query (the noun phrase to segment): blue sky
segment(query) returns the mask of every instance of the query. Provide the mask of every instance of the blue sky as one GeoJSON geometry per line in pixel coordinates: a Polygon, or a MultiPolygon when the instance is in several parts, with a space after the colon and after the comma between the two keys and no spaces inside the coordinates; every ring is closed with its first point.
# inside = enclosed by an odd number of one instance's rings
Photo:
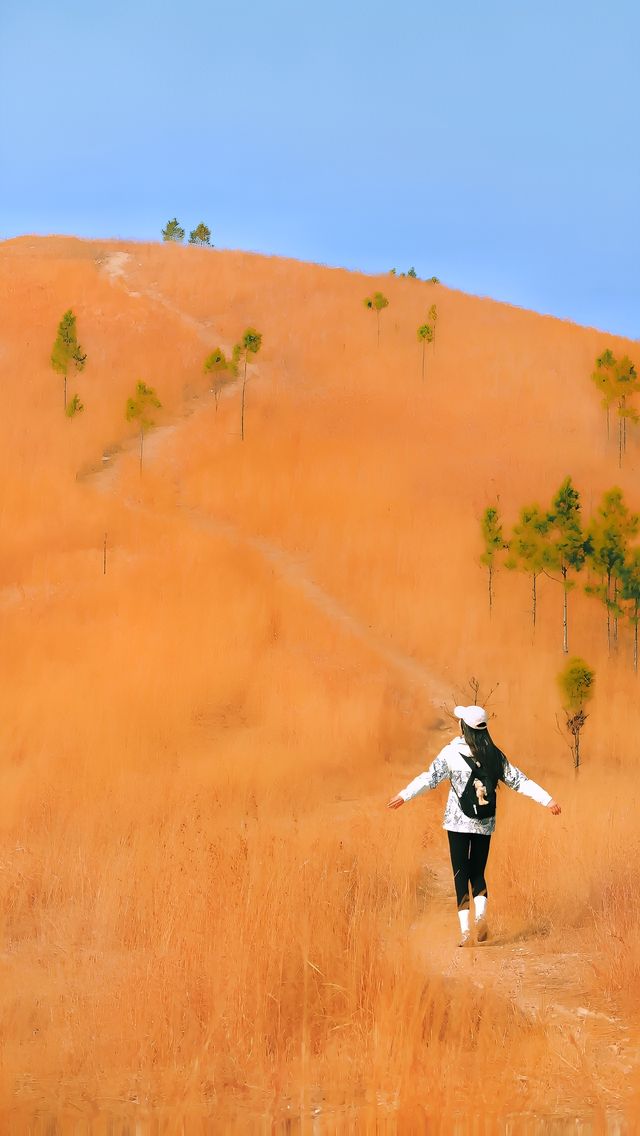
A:
{"type": "Polygon", "coordinates": [[[26,233],[66,232],[85,236],[157,239],[166,220],[176,214],[187,230],[205,220],[218,247],[244,248],[370,271],[415,267],[420,276],[436,275],[452,286],[631,336],[640,337],[640,90],[636,71],[640,44],[640,6],[630,0],[537,0],[382,2],[378,0],[264,0],[184,0],[179,6],[159,0],[0,0],[0,238],[26,233]]]}

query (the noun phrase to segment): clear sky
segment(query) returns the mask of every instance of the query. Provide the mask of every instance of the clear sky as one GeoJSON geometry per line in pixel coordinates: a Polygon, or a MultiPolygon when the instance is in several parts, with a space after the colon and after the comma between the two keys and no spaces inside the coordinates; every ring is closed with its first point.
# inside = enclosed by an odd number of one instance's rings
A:
{"type": "Polygon", "coordinates": [[[445,284],[632,336],[640,337],[640,84],[640,6],[636,0],[394,0],[184,0],[178,4],[152,0],[0,0],[0,238],[21,234],[63,232],[87,236],[159,239],[162,225],[175,214],[188,230],[204,219],[217,246],[249,249],[370,271],[415,267],[420,276],[438,275],[445,284]]]}

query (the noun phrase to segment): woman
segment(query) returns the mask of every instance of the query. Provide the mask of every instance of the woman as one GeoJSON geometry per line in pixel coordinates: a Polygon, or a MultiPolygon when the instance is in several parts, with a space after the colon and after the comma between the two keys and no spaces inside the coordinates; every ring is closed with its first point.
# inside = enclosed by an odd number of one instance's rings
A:
{"type": "Polygon", "coordinates": [[[461,725],[461,735],[445,746],[433,761],[428,770],[418,776],[404,789],[387,803],[392,810],[449,778],[451,785],[446,805],[443,825],[448,835],[461,932],[460,947],[471,943],[469,900],[469,885],[473,895],[477,942],[485,941],[488,933],[486,919],[487,891],[484,873],[492,834],[495,828],[495,791],[499,781],[549,808],[554,815],[560,814],[561,808],[548,793],[510,763],[492,741],[487,725],[486,710],[477,706],[458,706],[453,710],[461,725]]]}

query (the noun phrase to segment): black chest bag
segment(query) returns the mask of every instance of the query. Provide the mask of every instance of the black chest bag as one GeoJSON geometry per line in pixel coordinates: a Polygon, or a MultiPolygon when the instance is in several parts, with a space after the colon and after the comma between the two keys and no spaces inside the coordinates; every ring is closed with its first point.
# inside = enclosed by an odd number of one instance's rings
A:
{"type": "Polygon", "coordinates": [[[494,817],[496,812],[496,785],[480,763],[461,753],[459,753],[471,770],[471,774],[461,795],[454,789],[462,810],[466,817],[477,820],[486,820],[494,817]]]}

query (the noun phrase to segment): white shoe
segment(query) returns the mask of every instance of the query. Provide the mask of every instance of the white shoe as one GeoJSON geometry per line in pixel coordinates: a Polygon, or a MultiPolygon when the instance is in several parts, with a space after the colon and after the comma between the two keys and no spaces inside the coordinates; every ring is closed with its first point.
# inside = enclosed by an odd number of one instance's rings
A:
{"type": "Polygon", "coordinates": [[[464,932],[458,944],[459,947],[466,947],[472,945],[471,933],[469,930],[464,932]]]}

